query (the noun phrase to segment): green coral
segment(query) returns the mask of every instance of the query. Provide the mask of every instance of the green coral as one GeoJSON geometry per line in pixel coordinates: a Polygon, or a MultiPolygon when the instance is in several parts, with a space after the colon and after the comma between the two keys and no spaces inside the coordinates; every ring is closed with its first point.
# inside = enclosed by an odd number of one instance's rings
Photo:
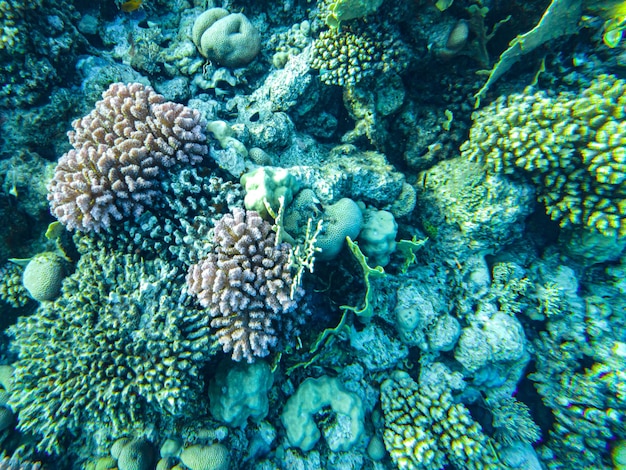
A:
{"type": "Polygon", "coordinates": [[[362,25],[352,25],[336,29],[324,30],[313,43],[313,51],[311,67],[318,70],[321,82],[330,85],[353,86],[366,78],[391,71],[400,71],[407,67],[408,61],[405,50],[401,42],[391,34],[383,32],[382,28],[369,27],[362,25]]]}
{"type": "Polygon", "coordinates": [[[503,98],[475,114],[469,140],[462,147],[463,155],[471,160],[484,163],[491,172],[513,174],[533,182],[538,191],[538,199],[545,204],[548,215],[563,227],[583,226],[609,237],[626,237],[626,231],[626,113],[626,82],[611,75],[601,75],[579,94],[564,92],[553,98],[544,92],[516,94],[503,98]]]}
{"type": "Polygon", "coordinates": [[[442,469],[450,463],[456,468],[485,470],[503,468],[493,450],[493,446],[489,438],[483,433],[480,425],[474,421],[466,407],[460,403],[455,403],[449,390],[442,387],[419,386],[406,372],[396,371],[391,378],[384,381],[381,386],[381,402],[384,415],[385,428],[383,438],[391,458],[398,468],[434,470],[442,469]]]}
{"type": "Polygon", "coordinates": [[[136,255],[128,255],[82,246],[83,254],[73,275],[65,279],[60,297],[54,301],[43,303],[33,315],[21,318],[11,330],[18,359],[15,363],[14,388],[9,404],[18,412],[18,428],[40,437],[38,447],[48,452],[58,452],[63,441],[71,434],[86,434],[97,430],[103,436],[116,437],[134,433],[140,436],[146,429],[172,426],[167,420],[193,412],[193,405],[202,389],[202,381],[198,379],[199,368],[212,352],[206,316],[179,299],[184,277],[160,260],[144,261],[136,255]]]}
{"type": "Polygon", "coordinates": [[[353,19],[360,18],[375,12],[382,4],[384,0],[331,0],[328,4],[328,8],[329,12],[325,20],[327,25],[337,28],[342,21],[347,21],[353,19]]]}
{"type": "Polygon", "coordinates": [[[19,308],[25,306],[30,300],[27,292],[22,283],[22,278],[23,268],[13,263],[9,262],[0,268],[0,299],[15,308],[19,308]]]}

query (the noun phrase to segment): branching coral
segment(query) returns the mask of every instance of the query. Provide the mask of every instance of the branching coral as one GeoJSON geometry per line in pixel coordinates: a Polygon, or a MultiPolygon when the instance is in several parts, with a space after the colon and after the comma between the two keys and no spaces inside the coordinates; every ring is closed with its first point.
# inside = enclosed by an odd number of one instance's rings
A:
{"type": "Polygon", "coordinates": [[[89,115],[73,122],[74,131],[69,132],[70,142],[74,148],[60,158],[56,168],[54,177],[50,183],[48,196],[53,214],[69,229],[77,229],[81,231],[97,231],[108,228],[112,222],[129,216],[138,217],[161,193],[159,180],[165,170],[178,162],[193,165],[201,161],[207,150],[203,124],[199,112],[178,104],[167,102],[150,88],[137,83],[126,86],[121,83],[115,83],[103,94],[103,98],[89,115]]]}
{"type": "Polygon", "coordinates": [[[287,337],[286,333],[292,326],[292,318],[289,314],[296,308],[298,299],[302,294],[301,290],[293,288],[295,269],[288,260],[292,247],[286,243],[276,244],[271,224],[263,220],[256,212],[235,209],[233,213],[226,215],[215,224],[214,249],[205,259],[190,268],[187,277],[188,290],[197,297],[200,304],[208,310],[215,333],[225,352],[232,352],[233,360],[245,359],[252,363],[255,357],[265,357],[278,340],[278,332],[287,337]]]}
{"type": "Polygon", "coordinates": [[[11,330],[18,359],[14,364],[14,390],[11,394],[10,405],[18,412],[19,428],[40,438],[39,448],[52,453],[59,452],[64,441],[72,434],[97,431],[100,435],[114,437],[156,429],[169,419],[193,412],[197,396],[202,387],[198,374],[199,365],[212,354],[206,316],[186,302],[178,302],[183,277],[160,261],[141,261],[139,257],[102,250],[83,253],[75,273],[65,280],[61,296],[57,300],[43,304],[36,313],[28,317],[21,317],[11,330]]]}
{"type": "Polygon", "coordinates": [[[521,94],[502,99],[475,114],[469,140],[462,147],[463,155],[469,159],[485,163],[490,171],[517,175],[532,181],[538,189],[540,201],[544,203],[548,214],[563,227],[584,226],[608,236],[625,237],[626,233],[626,130],[624,106],[626,102],[626,82],[613,76],[604,75],[597,78],[579,94],[565,93],[552,97],[543,92],[521,94]]]}
{"type": "Polygon", "coordinates": [[[442,469],[448,464],[453,464],[456,468],[471,469],[493,469],[500,468],[488,437],[483,433],[479,424],[473,420],[465,406],[459,403],[454,403],[451,393],[443,388],[421,387],[405,372],[396,372],[392,378],[385,380],[381,386],[381,401],[385,419],[385,430],[383,436],[386,447],[398,468],[425,469],[429,470],[442,469]]]}

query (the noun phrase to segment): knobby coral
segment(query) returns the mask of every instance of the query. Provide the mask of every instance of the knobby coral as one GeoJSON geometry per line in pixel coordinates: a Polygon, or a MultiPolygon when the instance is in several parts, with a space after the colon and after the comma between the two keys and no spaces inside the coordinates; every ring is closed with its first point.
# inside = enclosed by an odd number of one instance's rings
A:
{"type": "Polygon", "coordinates": [[[212,252],[202,261],[190,267],[187,277],[188,290],[197,297],[200,304],[207,309],[212,318],[211,325],[216,331],[216,335],[225,352],[232,352],[232,358],[238,361],[243,358],[252,363],[255,356],[262,357],[269,354],[269,348],[276,345],[278,330],[285,332],[293,327],[293,318],[288,314],[296,308],[298,298],[302,296],[301,290],[297,288],[291,296],[292,286],[295,281],[295,268],[290,261],[291,246],[286,243],[276,244],[276,236],[270,223],[263,220],[257,212],[235,209],[232,214],[227,214],[215,224],[214,246],[212,252]]]}
{"type": "Polygon", "coordinates": [[[539,200],[545,204],[548,215],[564,227],[583,226],[607,236],[626,237],[626,128],[624,106],[626,102],[626,82],[611,75],[601,75],[579,94],[562,93],[554,98],[543,92],[516,94],[502,99],[475,114],[469,140],[461,148],[465,157],[485,164],[490,171],[511,174],[531,181],[537,187],[539,200]]]}
{"type": "Polygon", "coordinates": [[[70,230],[97,231],[108,228],[113,221],[132,216],[136,217],[161,194],[160,181],[163,171],[173,166],[178,162],[191,165],[199,163],[207,152],[203,123],[199,112],[179,104],[168,102],[150,87],[135,83],[129,85],[114,83],[103,94],[103,100],[97,102],[94,110],[88,115],[73,122],[74,131],[68,133],[70,142],[74,148],[60,158],[48,188],[48,196],[53,214],[70,230]]]}
{"type": "Polygon", "coordinates": [[[488,437],[483,433],[479,424],[473,420],[466,407],[462,404],[454,402],[450,391],[444,388],[420,387],[406,372],[396,371],[392,377],[384,381],[381,386],[381,402],[385,420],[384,443],[393,460],[399,468],[434,470],[443,468],[450,463],[456,468],[471,469],[494,469],[499,468],[488,437]]]}

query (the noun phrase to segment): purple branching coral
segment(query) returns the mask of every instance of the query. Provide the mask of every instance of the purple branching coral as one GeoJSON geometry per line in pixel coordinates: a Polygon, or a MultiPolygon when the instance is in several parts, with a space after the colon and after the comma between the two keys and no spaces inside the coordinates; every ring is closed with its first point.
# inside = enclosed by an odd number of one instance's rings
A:
{"type": "Polygon", "coordinates": [[[135,83],[128,85],[117,83],[111,85],[90,114],[73,122],[74,131],[68,133],[70,142],[74,148],[60,158],[48,188],[48,197],[53,214],[70,230],[95,231],[108,228],[113,220],[119,220],[131,216],[136,217],[159,196],[163,170],[171,167],[178,162],[194,165],[202,160],[207,151],[204,124],[198,111],[176,103],[168,102],[150,87],[135,83]]]}
{"type": "Polygon", "coordinates": [[[298,299],[302,296],[302,290],[298,287],[291,296],[295,270],[290,258],[292,247],[287,243],[275,244],[275,234],[270,223],[263,220],[257,212],[237,209],[231,214],[227,214],[215,224],[213,251],[202,261],[190,267],[187,277],[188,289],[208,311],[212,318],[211,325],[216,331],[216,335],[225,352],[232,352],[232,358],[237,361],[243,358],[252,363],[255,357],[263,357],[269,354],[269,349],[277,344],[279,330],[282,337],[293,336],[285,333],[293,327],[294,319],[290,313],[296,308],[298,299]]]}

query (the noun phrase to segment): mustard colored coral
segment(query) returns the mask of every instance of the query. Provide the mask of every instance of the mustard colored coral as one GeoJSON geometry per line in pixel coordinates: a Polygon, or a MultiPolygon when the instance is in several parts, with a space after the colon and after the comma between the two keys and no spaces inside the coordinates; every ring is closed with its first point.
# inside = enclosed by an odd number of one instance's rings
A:
{"type": "Polygon", "coordinates": [[[474,122],[469,139],[461,148],[464,156],[474,161],[484,163],[491,172],[509,174],[529,180],[536,186],[539,200],[545,204],[548,215],[563,227],[583,226],[607,236],[626,237],[626,125],[625,121],[626,82],[611,75],[601,75],[579,93],[561,93],[557,96],[550,96],[544,92],[516,94],[501,98],[473,116],[474,122]]]}

